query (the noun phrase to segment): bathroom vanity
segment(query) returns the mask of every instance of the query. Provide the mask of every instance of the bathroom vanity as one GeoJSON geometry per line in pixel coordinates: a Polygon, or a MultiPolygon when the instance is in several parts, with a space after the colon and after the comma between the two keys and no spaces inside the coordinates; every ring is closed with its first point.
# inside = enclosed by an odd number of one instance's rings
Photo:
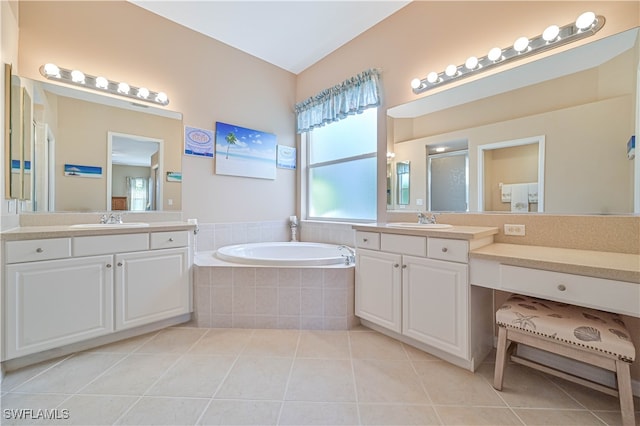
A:
{"type": "Polygon", "coordinates": [[[640,318],[640,255],[630,254],[511,244],[493,244],[473,251],[470,264],[471,284],[503,291],[520,293],[532,296],[640,318]]]}
{"type": "MultiPolygon", "coordinates": [[[[426,351],[455,364],[473,371],[492,348],[494,335],[494,290],[520,293],[540,298],[593,308],[640,318],[640,255],[526,245],[495,243],[494,236],[498,234],[498,228],[457,226],[436,229],[381,224],[355,226],[357,247],[355,312],[365,325],[426,351]]],[[[573,368],[560,360],[557,368],[573,368]]]]}
{"type": "Polygon", "coordinates": [[[491,244],[498,228],[459,226],[444,228],[393,227],[382,225],[356,225],[356,267],[355,312],[365,325],[445,359],[455,364],[473,371],[493,347],[493,329],[491,311],[493,307],[493,297],[491,289],[469,286],[469,251],[491,244]]]}
{"type": "Polygon", "coordinates": [[[102,226],[78,225],[21,227],[2,233],[3,256],[3,309],[5,313],[3,326],[2,361],[9,360],[134,329],[142,329],[146,326],[186,315],[179,322],[187,321],[191,310],[191,234],[194,226],[183,222],[163,222],[128,226],[102,226]]]}

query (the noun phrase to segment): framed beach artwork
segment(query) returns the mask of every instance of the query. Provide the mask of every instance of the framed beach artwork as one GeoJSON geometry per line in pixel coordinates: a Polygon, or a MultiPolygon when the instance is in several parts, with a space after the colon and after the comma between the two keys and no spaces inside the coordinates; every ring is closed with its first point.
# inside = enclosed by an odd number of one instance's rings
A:
{"type": "Polygon", "coordinates": [[[287,169],[296,169],[296,148],[288,146],[278,145],[277,150],[277,167],[287,169]]]}
{"type": "Polygon", "coordinates": [[[269,133],[220,122],[216,122],[215,141],[216,174],[237,176],[266,179],[276,179],[276,135],[269,133]]]}
{"type": "Polygon", "coordinates": [[[184,151],[185,155],[189,155],[207,157],[214,157],[214,136],[212,131],[208,130],[185,126],[184,147],[184,151]]]}
{"type": "Polygon", "coordinates": [[[64,175],[67,176],[81,177],[100,178],[102,177],[102,167],[94,166],[89,166],[69,164],[64,164],[64,175]]]}
{"type": "Polygon", "coordinates": [[[170,172],[166,172],[166,178],[167,182],[182,182],[182,174],[181,172],[177,172],[169,171],[170,172]]]}

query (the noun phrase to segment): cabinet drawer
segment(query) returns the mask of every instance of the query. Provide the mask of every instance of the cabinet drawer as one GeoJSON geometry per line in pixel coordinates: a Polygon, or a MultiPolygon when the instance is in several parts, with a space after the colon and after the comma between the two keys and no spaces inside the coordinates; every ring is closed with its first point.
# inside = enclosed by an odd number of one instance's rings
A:
{"type": "Polygon", "coordinates": [[[54,239],[46,239],[19,241],[10,241],[6,243],[6,263],[15,263],[67,258],[71,256],[71,238],[56,238],[54,239]]]}
{"type": "Polygon", "coordinates": [[[392,234],[381,234],[380,245],[381,250],[385,251],[418,256],[426,256],[427,250],[426,241],[426,237],[412,236],[392,234]]]}
{"type": "Polygon", "coordinates": [[[638,284],[585,276],[506,265],[500,265],[500,281],[502,290],[519,292],[536,297],[545,298],[567,303],[589,307],[601,310],[637,316],[640,311],[640,288],[638,284]]]}
{"type": "Polygon", "coordinates": [[[428,257],[435,259],[464,263],[468,263],[468,258],[469,246],[467,240],[460,240],[436,238],[429,237],[427,241],[427,247],[428,257]]]}
{"type": "Polygon", "coordinates": [[[380,250],[380,234],[372,232],[356,231],[356,247],[360,248],[364,248],[376,250],[380,250]]]}
{"type": "Polygon", "coordinates": [[[148,250],[149,246],[149,233],[138,233],[136,234],[125,234],[102,236],[75,237],[72,244],[74,256],[85,256],[103,254],[109,254],[123,252],[130,252],[135,251],[148,250]]]}
{"type": "Polygon", "coordinates": [[[157,232],[151,233],[150,240],[150,249],[161,249],[168,248],[183,247],[188,245],[188,231],[170,231],[168,232],[157,232]]]}

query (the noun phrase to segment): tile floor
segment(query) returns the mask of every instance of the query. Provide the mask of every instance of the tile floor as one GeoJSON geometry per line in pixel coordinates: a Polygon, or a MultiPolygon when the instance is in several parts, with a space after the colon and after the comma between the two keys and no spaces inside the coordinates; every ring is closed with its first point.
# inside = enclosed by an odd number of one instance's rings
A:
{"type": "Polygon", "coordinates": [[[8,373],[2,384],[2,424],[79,424],[192,425],[196,424],[315,425],[372,425],[376,424],[427,425],[596,425],[620,423],[618,401],[614,398],[513,364],[507,368],[504,392],[496,392],[491,385],[493,370],[492,359],[485,362],[475,374],[446,363],[404,344],[362,327],[352,331],[325,331],[218,329],[175,327],[8,373]],[[59,420],[43,420],[44,414],[57,416],[59,420]],[[20,420],[15,418],[19,413],[33,418],[20,420]]]}

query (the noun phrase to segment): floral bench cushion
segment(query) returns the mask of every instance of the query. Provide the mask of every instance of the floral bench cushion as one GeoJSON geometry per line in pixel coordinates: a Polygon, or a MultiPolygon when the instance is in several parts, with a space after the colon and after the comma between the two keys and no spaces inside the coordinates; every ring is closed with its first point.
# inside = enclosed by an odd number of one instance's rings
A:
{"type": "Polygon", "coordinates": [[[592,309],[516,294],[512,294],[502,306],[496,311],[496,324],[524,331],[534,334],[617,356],[619,359],[631,362],[635,359],[635,349],[629,333],[619,315],[592,309]]]}

